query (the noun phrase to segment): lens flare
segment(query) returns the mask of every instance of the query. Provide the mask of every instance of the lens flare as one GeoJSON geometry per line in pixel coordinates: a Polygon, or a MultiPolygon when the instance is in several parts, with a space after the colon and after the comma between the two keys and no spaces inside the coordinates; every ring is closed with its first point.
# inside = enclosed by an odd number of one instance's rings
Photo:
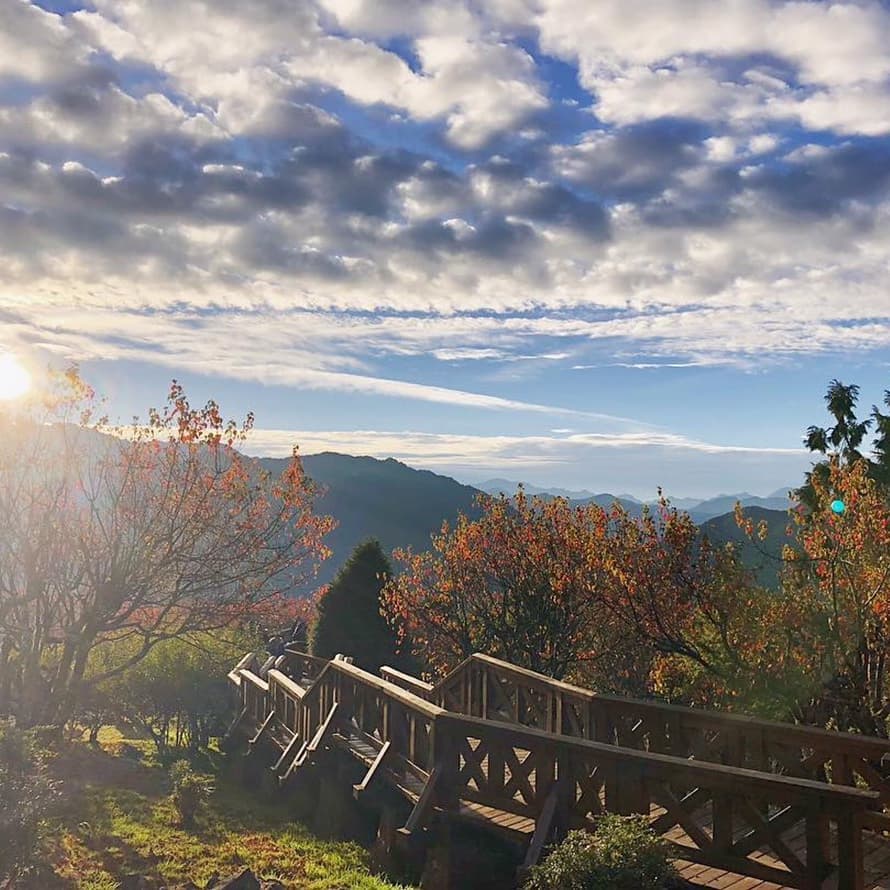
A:
{"type": "Polygon", "coordinates": [[[16,357],[10,353],[0,353],[0,400],[7,401],[21,397],[27,393],[31,385],[31,379],[29,373],[16,357]]]}

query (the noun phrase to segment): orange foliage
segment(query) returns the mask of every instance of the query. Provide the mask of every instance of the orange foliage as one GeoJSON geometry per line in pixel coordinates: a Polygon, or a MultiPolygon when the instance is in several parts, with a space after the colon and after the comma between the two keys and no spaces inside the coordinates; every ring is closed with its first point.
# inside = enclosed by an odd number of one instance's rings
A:
{"type": "Polygon", "coordinates": [[[0,690],[41,710],[27,719],[54,720],[60,709],[69,707],[82,683],[89,651],[103,639],[133,636],[139,643],[133,660],[143,657],[155,642],[182,633],[215,629],[236,622],[263,621],[310,608],[305,604],[286,605],[285,594],[310,582],[318,562],[329,554],[322,540],[335,522],[313,513],[314,492],[295,449],[287,470],[276,480],[236,450],[253,426],[252,414],[241,424],[225,420],[215,401],[193,409],[181,385],[173,381],[164,409],[151,409],[147,423],[113,428],[99,413],[99,401],[74,367],[55,378],[48,392],[24,405],[8,420],[0,454],[0,508],[11,529],[0,555],[0,568],[8,582],[0,594],[0,636],[15,642],[1,652],[0,670],[16,676],[0,690]]]}

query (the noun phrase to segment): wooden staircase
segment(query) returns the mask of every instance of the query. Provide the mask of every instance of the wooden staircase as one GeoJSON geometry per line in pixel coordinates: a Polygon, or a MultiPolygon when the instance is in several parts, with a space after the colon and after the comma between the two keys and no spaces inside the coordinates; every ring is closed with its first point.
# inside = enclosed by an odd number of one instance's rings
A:
{"type": "Polygon", "coordinates": [[[364,777],[351,788],[357,799],[376,787],[387,787],[408,802],[411,811],[400,833],[407,838],[439,819],[452,819],[509,837],[524,846],[526,868],[570,828],[592,828],[602,812],[640,813],[671,845],[684,875],[700,885],[738,890],[829,887],[850,890],[890,887],[890,818],[883,807],[890,804],[885,758],[890,759],[888,741],[597,694],[476,654],[435,686],[385,667],[378,678],[340,658],[328,662],[293,651],[264,679],[244,660],[229,676],[238,694],[238,715],[232,731],[247,737],[249,757],[272,751],[270,767],[282,784],[316,762],[321,749],[339,751],[362,766],[364,777]]]}

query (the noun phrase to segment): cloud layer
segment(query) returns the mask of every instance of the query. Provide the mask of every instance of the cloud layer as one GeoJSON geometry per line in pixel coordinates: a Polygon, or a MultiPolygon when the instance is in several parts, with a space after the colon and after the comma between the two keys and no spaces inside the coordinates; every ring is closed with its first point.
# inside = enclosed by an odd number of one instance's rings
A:
{"type": "Polygon", "coordinates": [[[652,499],[661,485],[670,495],[707,496],[728,488],[766,494],[800,477],[808,463],[803,449],[759,448],[718,445],[663,433],[575,434],[554,430],[550,435],[528,436],[431,434],[412,431],[349,430],[325,431],[254,429],[245,448],[248,453],[286,458],[297,441],[303,454],[336,451],[385,459],[392,456],[411,465],[426,467],[471,483],[502,475],[514,480],[548,485],[573,484],[578,478],[576,467],[581,462],[588,468],[588,478],[617,494],[626,492],[641,498],[652,499]],[[689,480],[686,466],[691,459],[696,465],[695,482],[689,480]]]}
{"type": "Polygon", "coordinates": [[[673,0],[427,0],[93,0],[80,8],[6,0],[0,12],[0,346],[83,359],[132,359],[219,376],[501,410],[572,410],[561,398],[520,400],[497,394],[500,368],[559,369],[569,376],[594,367],[759,367],[808,355],[885,355],[890,342],[890,11],[882,3],[673,0]],[[472,364],[480,369],[478,391],[441,385],[434,372],[394,376],[389,363],[411,357],[433,368],[472,364]]]}

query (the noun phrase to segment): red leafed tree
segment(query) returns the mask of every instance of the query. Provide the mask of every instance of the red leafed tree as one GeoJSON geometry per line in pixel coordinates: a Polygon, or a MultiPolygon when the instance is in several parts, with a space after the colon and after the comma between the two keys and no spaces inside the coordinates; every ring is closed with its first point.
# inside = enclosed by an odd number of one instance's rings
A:
{"type": "MultiPolygon", "coordinates": [[[[7,411],[0,453],[0,513],[7,525],[0,539],[0,710],[16,713],[25,723],[58,721],[70,714],[84,685],[84,672],[92,649],[110,640],[136,639],[130,660],[113,668],[120,672],[143,657],[158,641],[193,631],[215,631],[270,610],[284,592],[306,584],[327,552],[322,541],[333,520],[312,513],[312,489],[296,453],[283,476],[274,479],[236,451],[253,424],[252,415],[241,425],[224,420],[215,401],[193,409],[180,385],[174,381],[163,409],[150,411],[147,423],[112,429],[97,413],[99,401],[73,368],[57,378],[53,393],[7,411]]],[[[100,683],[106,676],[96,675],[89,682],[100,683]]]]}
{"type": "Polygon", "coordinates": [[[832,457],[826,474],[811,474],[810,506],[800,505],[792,514],[799,548],[787,550],[783,582],[784,599],[796,612],[797,662],[811,679],[811,699],[801,704],[801,716],[808,721],[886,737],[890,712],[890,678],[888,674],[888,649],[890,645],[890,507],[885,489],[871,476],[868,462],[862,459],[847,465],[832,457]],[[845,505],[843,513],[835,513],[830,506],[837,499],[845,505]]]}
{"type": "Polygon", "coordinates": [[[562,499],[528,499],[521,491],[515,499],[488,499],[482,517],[473,522],[462,516],[454,528],[444,527],[426,554],[395,553],[403,571],[388,584],[384,595],[387,614],[434,671],[441,672],[475,651],[483,651],[558,678],[567,676],[602,689],[636,694],[652,692],[667,660],[686,662],[708,678],[701,688],[725,687],[738,673],[750,635],[752,585],[732,551],[711,549],[687,514],[671,509],[664,500],[657,511],[633,518],[616,503],[609,511],[593,503],[573,507],[562,499]]]}
{"type": "Polygon", "coordinates": [[[565,499],[528,498],[521,490],[515,498],[484,499],[482,516],[474,522],[462,515],[453,529],[446,523],[426,554],[398,550],[393,556],[403,569],[384,589],[384,607],[391,621],[412,644],[419,658],[440,673],[474,652],[481,651],[558,678],[605,654],[598,642],[605,638],[610,619],[595,594],[607,580],[604,566],[596,553],[607,533],[607,515],[596,505],[571,507],[565,499]]]}
{"type": "Polygon", "coordinates": [[[649,641],[661,655],[678,656],[697,663],[708,672],[718,675],[726,670],[727,660],[733,659],[739,634],[740,613],[750,598],[753,584],[750,574],[743,568],[732,549],[712,547],[688,514],[673,507],[662,496],[656,509],[645,509],[640,518],[631,517],[617,502],[610,511],[610,533],[608,539],[608,563],[612,583],[606,590],[605,602],[618,618],[640,638],[649,641]]]}

